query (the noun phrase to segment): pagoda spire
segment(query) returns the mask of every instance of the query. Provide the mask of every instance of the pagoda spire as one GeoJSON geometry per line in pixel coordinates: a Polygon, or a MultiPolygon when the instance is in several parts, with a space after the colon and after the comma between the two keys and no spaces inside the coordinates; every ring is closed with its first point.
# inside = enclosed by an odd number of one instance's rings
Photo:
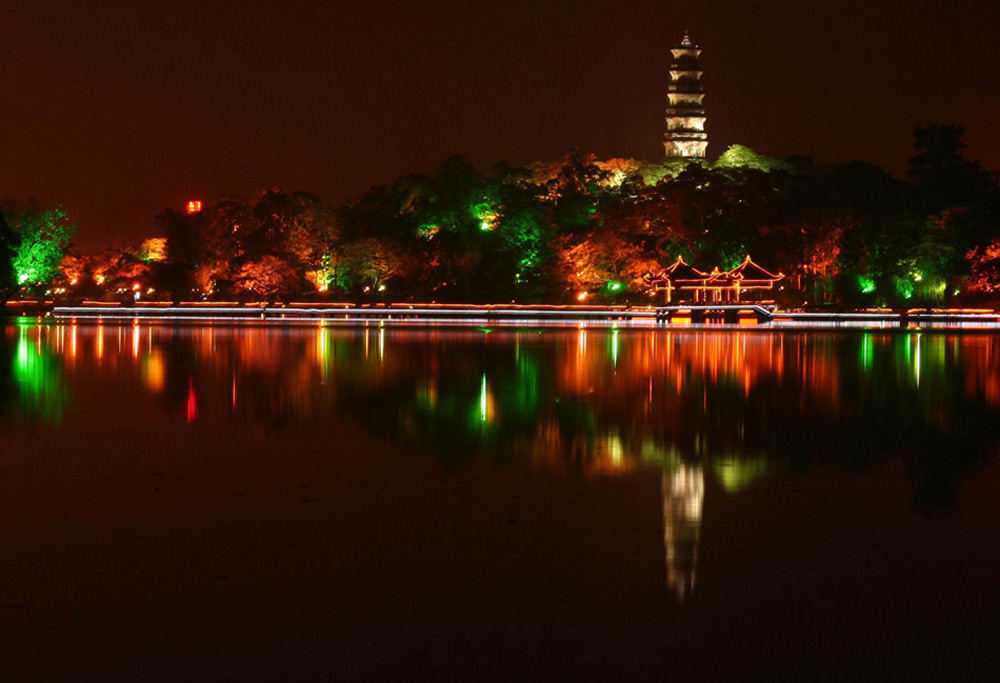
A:
{"type": "Polygon", "coordinates": [[[665,154],[667,158],[705,158],[708,141],[705,129],[706,117],[703,105],[704,93],[701,83],[702,73],[699,60],[702,49],[691,41],[689,34],[686,29],[681,43],[671,49],[672,59],[670,66],[670,82],[668,86],[668,107],[666,111],[666,133],[664,137],[665,154]]]}

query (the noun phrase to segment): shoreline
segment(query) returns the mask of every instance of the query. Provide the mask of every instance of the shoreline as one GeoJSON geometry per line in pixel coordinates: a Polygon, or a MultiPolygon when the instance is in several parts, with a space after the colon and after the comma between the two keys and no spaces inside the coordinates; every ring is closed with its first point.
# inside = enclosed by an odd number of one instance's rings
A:
{"type": "Polygon", "coordinates": [[[60,306],[50,301],[7,302],[6,312],[10,318],[26,317],[69,323],[259,324],[398,325],[403,326],[438,325],[502,327],[532,325],[550,327],[585,326],[716,329],[738,328],[789,329],[814,328],[941,329],[1000,330],[1000,312],[983,309],[926,308],[825,311],[783,310],[770,303],[685,304],[656,306],[519,305],[515,304],[355,304],[294,302],[276,304],[264,303],[212,302],[126,304],[88,301],[76,306],[60,306]]]}

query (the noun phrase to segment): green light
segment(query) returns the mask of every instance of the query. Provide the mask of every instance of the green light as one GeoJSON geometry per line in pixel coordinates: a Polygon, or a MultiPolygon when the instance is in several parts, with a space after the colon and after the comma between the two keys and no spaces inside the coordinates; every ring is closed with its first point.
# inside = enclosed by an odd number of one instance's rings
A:
{"type": "Polygon", "coordinates": [[[48,284],[56,275],[75,227],[67,221],[65,212],[59,206],[45,207],[32,200],[13,206],[5,206],[5,216],[10,226],[17,235],[19,243],[13,256],[12,263],[19,285],[48,284]]]}
{"type": "Polygon", "coordinates": [[[60,423],[65,407],[67,395],[62,383],[61,370],[53,355],[41,347],[34,348],[27,338],[27,325],[21,325],[19,339],[14,360],[14,378],[18,389],[19,403],[24,414],[33,416],[47,423],[56,424],[60,423]]]}
{"type": "Polygon", "coordinates": [[[620,282],[614,281],[610,281],[605,285],[608,290],[613,292],[618,291],[624,288],[624,284],[620,282]]]}
{"type": "Polygon", "coordinates": [[[479,226],[481,231],[490,231],[496,226],[499,216],[497,212],[492,206],[489,201],[484,201],[474,204],[471,208],[471,213],[475,219],[479,221],[479,226]]]}
{"type": "Polygon", "coordinates": [[[858,275],[857,278],[858,284],[860,289],[863,294],[869,294],[875,291],[876,286],[874,281],[867,277],[858,275]]]}
{"type": "Polygon", "coordinates": [[[485,373],[481,377],[480,404],[480,422],[486,424],[488,417],[488,404],[487,381],[485,373]]]}
{"type": "Polygon", "coordinates": [[[870,372],[873,366],[874,352],[871,334],[865,334],[862,338],[861,354],[862,362],[862,366],[865,372],[870,372]]]}
{"type": "Polygon", "coordinates": [[[417,230],[418,236],[429,239],[435,236],[440,231],[440,227],[436,224],[430,223],[419,226],[417,230]]]}
{"type": "Polygon", "coordinates": [[[915,289],[914,283],[905,279],[898,279],[896,282],[896,288],[898,293],[905,299],[909,299],[913,296],[915,289]]]}
{"type": "Polygon", "coordinates": [[[716,460],[713,464],[713,468],[723,487],[727,493],[735,493],[745,488],[768,472],[768,465],[767,460],[761,457],[747,460],[733,457],[716,460]]]}
{"type": "Polygon", "coordinates": [[[613,329],[612,332],[611,344],[612,358],[614,367],[617,367],[618,352],[619,344],[618,329],[613,329]]]}

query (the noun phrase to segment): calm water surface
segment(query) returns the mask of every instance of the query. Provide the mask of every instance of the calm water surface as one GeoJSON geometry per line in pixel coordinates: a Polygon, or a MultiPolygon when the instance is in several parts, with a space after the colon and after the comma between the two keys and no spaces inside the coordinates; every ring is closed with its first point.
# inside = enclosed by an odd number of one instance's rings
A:
{"type": "Polygon", "coordinates": [[[998,664],[1000,478],[995,457],[1000,437],[1000,336],[970,334],[634,330],[449,329],[373,327],[189,327],[40,325],[24,321],[6,327],[0,354],[0,637],[11,656],[0,667],[4,680],[262,680],[319,675],[332,679],[447,680],[660,679],[973,679],[998,664]]]}

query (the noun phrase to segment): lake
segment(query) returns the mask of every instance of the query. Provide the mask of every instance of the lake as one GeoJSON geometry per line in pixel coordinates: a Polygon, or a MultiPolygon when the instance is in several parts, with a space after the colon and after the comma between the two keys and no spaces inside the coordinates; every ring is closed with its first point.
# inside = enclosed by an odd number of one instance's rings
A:
{"type": "Polygon", "coordinates": [[[1000,468],[1000,336],[975,332],[737,330],[593,327],[550,329],[299,325],[186,326],[41,324],[24,318],[7,322],[0,351],[0,680],[622,680],[973,680],[1000,664],[1000,468]]]}

